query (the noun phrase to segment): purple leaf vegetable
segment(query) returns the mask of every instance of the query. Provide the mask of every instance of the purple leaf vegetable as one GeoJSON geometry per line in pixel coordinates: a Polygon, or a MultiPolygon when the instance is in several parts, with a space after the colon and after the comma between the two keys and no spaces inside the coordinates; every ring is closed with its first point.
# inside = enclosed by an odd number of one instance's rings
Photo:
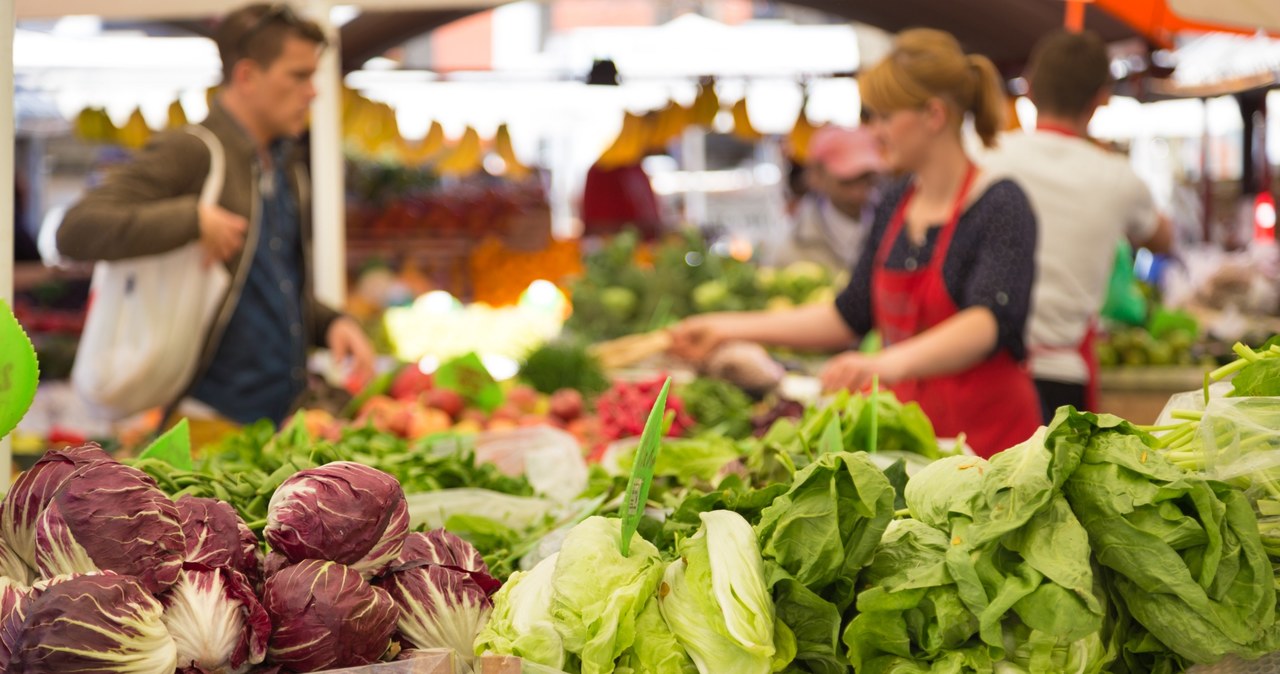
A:
{"type": "Polygon", "coordinates": [[[88,444],[80,447],[49,451],[17,479],[4,498],[3,509],[0,513],[0,536],[32,571],[36,569],[35,546],[35,532],[36,522],[49,502],[65,482],[77,469],[94,462],[115,462],[111,457],[94,444],[88,444]]]}
{"type": "Polygon", "coordinates": [[[491,577],[478,551],[463,539],[442,530],[434,530],[427,534],[411,534],[400,557],[378,584],[390,593],[400,610],[397,626],[403,645],[410,649],[453,648],[469,672],[474,662],[473,644],[492,611],[491,594],[502,585],[491,577]]]}
{"type": "Polygon", "coordinates": [[[266,582],[263,603],[274,627],[268,650],[269,661],[293,672],[312,672],[335,668],[360,666],[377,662],[389,648],[398,615],[396,604],[386,591],[372,586],[350,567],[329,561],[307,560],[278,572],[266,582]]]}
{"type": "Polygon", "coordinates": [[[112,574],[93,574],[73,578],[52,585],[29,603],[21,631],[14,642],[8,671],[30,674],[64,674],[70,672],[128,672],[132,674],[173,674],[177,663],[176,646],[162,619],[163,607],[136,578],[112,574]]]}
{"type": "Polygon", "coordinates": [[[256,581],[261,572],[257,539],[229,504],[215,499],[194,497],[187,495],[179,499],[176,504],[185,540],[185,563],[211,568],[228,568],[241,572],[251,582],[256,581]]]}
{"type": "Polygon", "coordinates": [[[350,565],[360,562],[376,547],[380,547],[379,556],[397,557],[402,539],[395,539],[395,530],[387,532],[404,498],[403,490],[393,476],[355,462],[336,462],[300,472],[283,482],[270,499],[265,537],[272,550],[278,551],[294,563],[310,560],[325,560],[350,565]]]}
{"type": "Polygon", "coordinates": [[[179,669],[212,674],[242,674],[265,659],[271,628],[271,621],[246,577],[239,572],[225,567],[215,569],[187,565],[172,588],[161,597],[164,608],[163,622],[177,645],[177,660],[179,669]]]}
{"type": "Polygon", "coordinates": [[[176,505],[156,487],[152,478],[133,468],[116,463],[94,463],[80,469],[68,478],[41,515],[36,525],[36,559],[39,570],[45,576],[106,570],[134,577],[150,592],[158,594],[176,582],[186,549],[176,505]]]}

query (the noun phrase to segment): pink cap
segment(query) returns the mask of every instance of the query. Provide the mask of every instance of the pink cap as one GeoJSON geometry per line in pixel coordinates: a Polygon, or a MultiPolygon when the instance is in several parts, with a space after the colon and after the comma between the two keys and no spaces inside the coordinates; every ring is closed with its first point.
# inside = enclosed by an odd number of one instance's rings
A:
{"type": "Polygon", "coordinates": [[[832,125],[826,125],[816,131],[811,139],[809,147],[809,159],[811,163],[820,163],[827,172],[840,179],[854,178],[869,172],[883,172],[886,168],[880,147],[870,131],[862,127],[849,128],[832,125]]]}

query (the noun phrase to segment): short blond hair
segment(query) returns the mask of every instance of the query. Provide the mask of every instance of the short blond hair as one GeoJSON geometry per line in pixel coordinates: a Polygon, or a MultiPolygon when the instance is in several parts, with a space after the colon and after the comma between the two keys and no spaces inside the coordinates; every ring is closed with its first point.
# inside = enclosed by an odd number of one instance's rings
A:
{"type": "Polygon", "coordinates": [[[975,129],[986,147],[994,147],[997,133],[1001,130],[1006,106],[1002,76],[986,56],[965,53],[956,39],[947,32],[931,29],[910,29],[899,34],[889,55],[859,76],[859,89],[864,106],[880,114],[922,107],[932,98],[938,98],[949,104],[955,112],[955,125],[958,129],[966,113],[972,113],[975,129]]]}

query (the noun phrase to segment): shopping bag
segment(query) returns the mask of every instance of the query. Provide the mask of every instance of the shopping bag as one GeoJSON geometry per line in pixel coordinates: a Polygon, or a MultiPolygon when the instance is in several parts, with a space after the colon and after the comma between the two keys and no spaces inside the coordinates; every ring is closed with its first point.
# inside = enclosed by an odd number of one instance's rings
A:
{"type": "MultiPolygon", "coordinates": [[[[191,385],[206,338],[231,285],[230,275],[223,264],[209,261],[198,241],[167,253],[119,261],[97,263],[93,273],[88,314],[72,372],[72,385],[94,413],[105,419],[121,419],[142,411],[171,404],[191,385]]],[[[216,204],[221,195],[225,162],[221,143],[205,128],[194,125],[187,130],[205,142],[211,154],[210,170],[199,197],[201,205],[216,204]]]]}
{"type": "Polygon", "coordinates": [[[1128,242],[1122,240],[1115,251],[1114,264],[1101,314],[1105,318],[1115,322],[1136,326],[1141,326],[1146,322],[1147,302],[1138,286],[1133,267],[1132,248],[1128,242]]]}

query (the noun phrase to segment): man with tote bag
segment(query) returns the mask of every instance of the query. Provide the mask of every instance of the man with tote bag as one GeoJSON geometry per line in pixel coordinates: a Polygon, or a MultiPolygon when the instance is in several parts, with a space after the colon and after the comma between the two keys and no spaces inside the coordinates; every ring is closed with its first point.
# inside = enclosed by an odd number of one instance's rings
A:
{"type": "Polygon", "coordinates": [[[157,135],[141,153],[68,210],[57,233],[58,251],[67,258],[98,261],[85,334],[72,378],[77,391],[104,415],[119,417],[157,406],[193,417],[245,425],[264,417],[279,423],[290,414],[306,385],[307,350],[327,346],[339,362],[349,360],[358,376],[371,374],[375,352],[356,322],[317,302],[312,291],[310,199],[308,177],[295,140],[306,128],[309,105],[316,93],[311,80],[327,39],[316,24],[299,18],[287,4],[254,4],[228,14],[214,34],[223,64],[223,84],[203,124],[157,135]]]}

